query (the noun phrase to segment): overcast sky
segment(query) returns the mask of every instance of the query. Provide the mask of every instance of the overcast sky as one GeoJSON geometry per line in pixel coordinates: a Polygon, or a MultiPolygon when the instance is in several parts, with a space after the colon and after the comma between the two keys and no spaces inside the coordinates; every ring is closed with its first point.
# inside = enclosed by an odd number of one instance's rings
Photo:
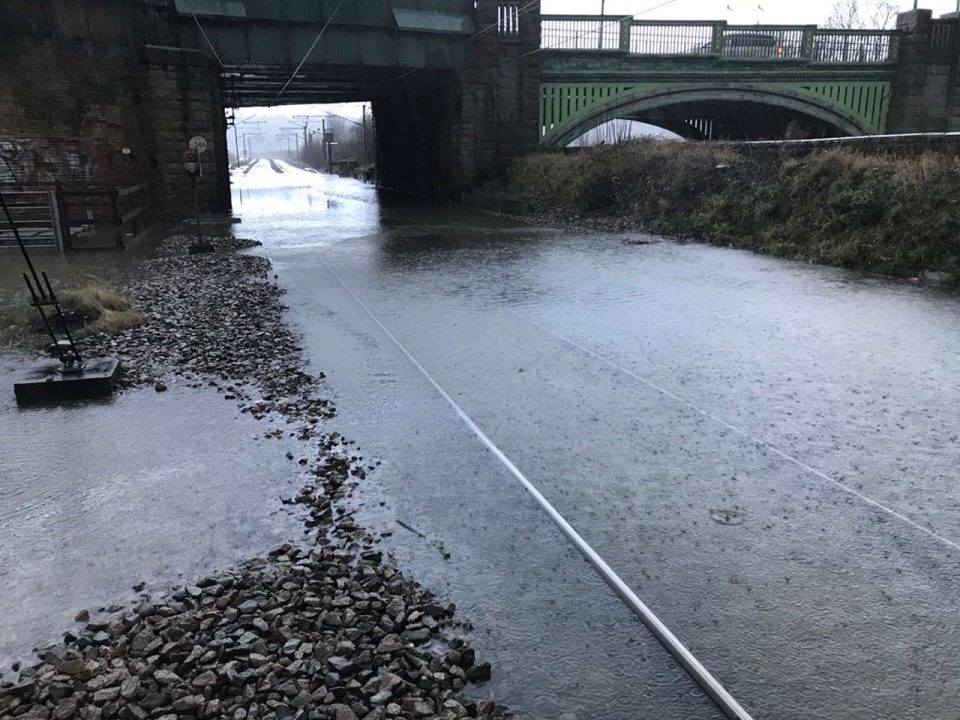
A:
{"type": "MultiPolygon", "coordinates": [[[[605,10],[606,14],[633,15],[641,19],[656,19],[660,20],[683,19],[722,20],[740,24],[770,23],[777,24],[817,24],[823,22],[830,14],[834,0],[605,0],[605,10]]],[[[546,14],[599,14],[602,0],[542,0],[542,12],[546,14]]],[[[956,0],[925,0],[920,3],[920,7],[932,9],[935,16],[956,10],[956,0]]],[[[900,0],[899,4],[903,10],[912,9],[913,0],[900,0]]],[[[877,0],[861,0],[865,8],[877,0]]]]}

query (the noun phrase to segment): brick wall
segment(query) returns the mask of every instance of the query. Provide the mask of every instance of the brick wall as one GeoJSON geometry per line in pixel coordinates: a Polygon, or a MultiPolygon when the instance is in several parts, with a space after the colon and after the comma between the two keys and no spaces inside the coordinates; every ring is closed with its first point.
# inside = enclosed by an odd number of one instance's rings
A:
{"type": "Polygon", "coordinates": [[[119,187],[147,181],[160,208],[176,215],[192,210],[192,201],[186,209],[171,175],[174,138],[188,132],[203,134],[211,141],[211,173],[203,197],[205,209],[222,212],[229,209],[229,190],[218,80],[205,58],[149,54],[146,44],[177,45],[175,18],[171,4],[163,0],[1,0],[0,5],[0,119],[0,182],[22,184],[62,184],[68,188],[119,187]]]}

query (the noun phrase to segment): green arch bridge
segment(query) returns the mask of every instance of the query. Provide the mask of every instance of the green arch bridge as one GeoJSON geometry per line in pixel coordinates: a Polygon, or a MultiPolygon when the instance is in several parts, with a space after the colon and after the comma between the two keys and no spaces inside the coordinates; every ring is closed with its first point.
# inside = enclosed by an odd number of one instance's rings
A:
{"type": "Polygon", "coordinates": [[[898,67],[901,35],[894,30],[833,30],[814,26],[730,25],[724,22],[664,22],[593,16],[541,16],[542,72],[540,90],[540,145],[561,147],[604,122],[627,117],[660,126],[689,138],[782,138],[794,131],[805,138],[886,133],[898,67]]]}

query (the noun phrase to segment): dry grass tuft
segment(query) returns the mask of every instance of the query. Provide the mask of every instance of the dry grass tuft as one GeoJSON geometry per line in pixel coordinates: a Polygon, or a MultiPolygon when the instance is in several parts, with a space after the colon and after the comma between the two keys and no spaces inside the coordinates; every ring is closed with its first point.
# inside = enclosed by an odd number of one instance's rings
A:
{"type": "Polygon", "coordinates": [[[96,285],[85,285],[80,288],[64,291],[61,298],[61,304],[65,315],[70,323],[81,327],[84,333],[114,332],[144,324],[144,318],[132,308],[130,302],[114,290],[96,285]]]}

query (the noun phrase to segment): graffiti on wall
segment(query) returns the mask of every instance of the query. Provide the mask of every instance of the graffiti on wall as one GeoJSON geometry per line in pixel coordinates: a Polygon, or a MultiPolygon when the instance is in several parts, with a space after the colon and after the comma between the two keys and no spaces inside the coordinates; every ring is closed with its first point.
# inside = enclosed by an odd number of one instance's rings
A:
{"type": "Polygon", "coordinates": [[[67,150],[65,154],[66,156],[66,165],[69,179],[72,181],[86,181],[90,179],[91,173],[89,158],[85,153],[74,150],[67,150]]]}
{"type": "Polygon", "coordinates": [[[56,182],[77,183],[90,181],[92,174],[91,163],[88,155],[74,147],[51,146],[39,141],[26,141],[0,137],[0,184],[14,184],[19,185],[52,183],[56,182]]]}
{"type": "Polygon", "coordinates": [[[21,166],[23,153],[20,145],[15,141],[4,139],[0,139],[0,183],[4,184],[23,183],[25,177],[21,166]]]}

